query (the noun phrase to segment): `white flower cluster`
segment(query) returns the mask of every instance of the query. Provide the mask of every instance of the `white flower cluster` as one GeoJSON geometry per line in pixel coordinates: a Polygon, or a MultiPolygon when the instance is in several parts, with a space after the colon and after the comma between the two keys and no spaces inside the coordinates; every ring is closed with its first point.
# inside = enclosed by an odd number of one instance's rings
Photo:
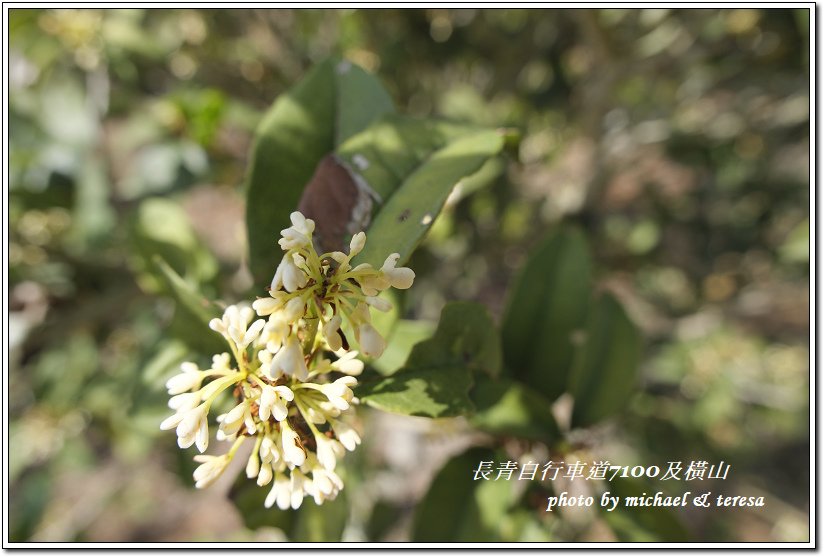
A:
{"type": "Polygon", "coordinates": [[[254,439],[254,447],[246,465],[246,474],[261,486],[272,485],[264,505],[297,509],[308,495],[318,504],[336,497],[344,484],[335,470],[338,459],[362,441],[353,424],[353,405],[358,403],[352,391],[364,366],[356,351],[350,349],[344,329],[351,330],[363,353],[376,358],[384,351],[385,341],[371,324],[370,307],[386,312],[392,306],[377,294],[390,287],[405,289],[411,286],[415,275],[409,268],[397,268],[398,254],[389,255],[380,271],[364,263],[353,268],[349,261],[364,248],[366,236],[362,231],[352,238],[348,255],[339,251],[318,255],[312,241],[314,222],[297,212],[291,214],[292,227],[283,230],[279,245],[286,252],[272,280],[268,298],[259,298],[251,306],[229,306],[221,319],[213,319],[209,326],[226,338],[235,362],[227,352],[213,356],[211,368],[202,370],[189,361],[181,365],[181,372],[166,383],[174,414],[161,423],[161,430],[175,429],[181,449],[196,445],[201,454],[207,449],[210,439],[208,416],[212,404],[223,393],[230,390],[237,404],[224,414],[217,416],[217,440],[234,442],[228,452],[220,456],[198,455],[194,459],[202,464],[193,472],[197,488],[207,487],[221,475],[245,440],[254,439]],[[336,357],[333,361],[325,357],[330,351],[336,357]]]}

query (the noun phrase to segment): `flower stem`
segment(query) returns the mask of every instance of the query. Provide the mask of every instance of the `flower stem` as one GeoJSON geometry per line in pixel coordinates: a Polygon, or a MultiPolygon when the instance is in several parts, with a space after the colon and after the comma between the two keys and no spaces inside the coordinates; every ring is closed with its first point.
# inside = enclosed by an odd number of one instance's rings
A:
{"type": "Polygon", "coordinates": [[[303,341],[302,350],[304,355],[308,355],[312,354],[317,334],[320,317],[316,315],[316,311],[313,307],[311,310],[311,315],[304,318],[307,324],[306,335],[303,341]]]}

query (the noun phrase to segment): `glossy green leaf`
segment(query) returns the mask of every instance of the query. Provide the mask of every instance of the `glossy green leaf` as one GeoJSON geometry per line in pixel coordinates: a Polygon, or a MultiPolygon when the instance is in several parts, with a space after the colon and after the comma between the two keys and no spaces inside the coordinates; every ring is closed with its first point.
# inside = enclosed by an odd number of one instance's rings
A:
{"type": "Polygon", "coordinates": [[[391,100],[377,79],[351,63],[329,59],[315,66],[299,84],[278,98],[259,126],[252,152],[247,179],[247,223],[251,270],[257,284],[268,283],[282,254],[277,243],[280,231],[289,225],[289,214],[296,209],[302,192],[320,160],[338,145],[380,116],[393,110],[391,100]]]}
{"type": "Polygon", "coordinates": [[[372,362],[372,366],[383,375],[391,375],[403,366],[415,345],[431,337],[435,333],[436,324],[430,321],[416,320],[398,320],[387,339],[387,346],[383,354],[372,362]]]}
{"type": "Polygon", "coordinates": [[[435,333],[431,338],[414,345],[406,364],[407,368],[424,368],[447,365],[463,366],[474,370],[481,371],[493,377],[497,376],[501,367],[501,352],[499,336],[495,325],[487,309],[481,304],[473,302],[450,302],[444,306],[435,333]]]}
{"type": "MultiPolygon", "coordinates": [[[[448,143],[424,159],[407,174],[399,174],[401,181],[399,186],[383,204],[374,216],[368,231],[369,239],[364,250],[355,259],[355,263],[368,263],[380,267],[389,253],[400,253],[399,265],[405,262],[435,220],[452,190],[463,178],[473,175],[491,158],[500,153],[505,144],[503,132],[496,130],[484,130],[462,136],[448,143]]],[[[387,167],[397,172],[396,167],[387,167]]]]}
{"type": "Polygon", "coordinates": [[[462,415],[473,410],[473,406],[467,395],[473,381],[472,371],[480,371],[493,376],[500,372],[501,358],[498,336],[493,322],[486,309],[480,304],[469,302],[453,302],[444,307],[437,329],[432,337],[417,344],[413,347],[404,367],[383,380],[365,381],[359,385],[358,396],[366,403],[386,411],[418,416],[441,417],[462,415]]]}
{"type": "Polygon", "coordinates": [[[590,297],[591,263],[588,248],[583,234],[575,228],[562,228],[553,232],[532,252],[511,289],[502,327],[502,337],[505,364],[515,378],[536,389],[549,400],[553,400],[564,392],[573,360],[575,334],[584,327],[590,297]]]}
{"type": "Polygon", "coordinates": [[[474,472],[482,461],[496,462],[500,460],[495,453],[487,449],[474,448],[451,460],[438,472],[424,498],[417,507],[413,525],[412,542],[489,542],[504,541],[501,530],[510,507],[514,502],[516,481],[474,480],[474,472]]]}
{"type": "Polygon", "coordinates": [[[501,155],[490,159],[474,174],[460,181],[460,186],[455,194],[458,200],[462,199],[488,186],[504,174],[507,168],[507,156],[501,155]]]}
{"type": "Polygon", "coordinates": [[[356,394],[362,402],[384,411],[401,414],[434,418],[459,416],[470,412],[474,409],[468,397],[468,392],[472,384],[472,375],[468,369],[455,366],[444,366],[427,369],[413,369],[403,368],[393,375],[383,379],[360,382],[356,389],[356,394]]]}
{"type": "Polygon", "coordinates": [[[572,421],[572,426],[585,426],[598,422],[623,408],[635,390],[642,350],[641,334],[612,295],[604,293],[595,303],[588,319],[585,342],[579,348],[571,376],[569,390],[575,400],[572,421]]]}
{"type": "Polygon", "coordinates": [[[550,401],[535,391],[518,382],[507,379],[492,380],[478,375],[470,397],[476,408],[476,412],[470,419],[470,423],[477,428],[492,434],[517,437],[551,443],[558,441],[560,434],[557,424],[552,414],[550,401]]]}
{"type": "Polygon", "coordinates": [[[381,203],[387,201],[406,179],[435,152],[460,137],[479,132],[483,129],[476,126],[440,120],[432,120],[416,118],[394,114],[388,114],[373,123],[368,128],[350,138],[336,150],[338,157],[374,191],[381,203]]]}

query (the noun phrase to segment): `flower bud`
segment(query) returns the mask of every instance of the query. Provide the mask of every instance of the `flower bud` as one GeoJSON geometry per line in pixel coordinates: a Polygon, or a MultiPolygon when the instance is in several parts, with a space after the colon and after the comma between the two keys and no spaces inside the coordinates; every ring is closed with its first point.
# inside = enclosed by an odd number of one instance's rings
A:
{"type": "Polygon", "coordinates": [[[273,476],[273,472],[271,464],[266,462],[261,465],[259,473],[257,477],[257,485],[261,486],[265,486],[272,480],[273,476]]]}
{"type": "Polygon", "coordinates": [[[363,232],[359,232],[352,237],[350,244],[349,256],[353,257],[362,251],[365,245],[366,239],[366,234],[363,232]]]}
{"type": "Polygon", "coordinates": [[[193,477],[196,483],[195,487],[200,489],[210,486],[221,475],[230,461],[230,458],[226,455],[217,456],[205,455],[198,455],[194,457],[194,461],[202,463],[193,473],[193,477]]]}
{"type": "Polygon", "coordinates": [[[322,333],[332,351],[337,351],[341,349],[342,345],[342,339],[338,331],[340,328],[342,321],[341,317],[338,315],[334,315],[322,328],[322,333]]]}
{"type": "Polygon", "coordinates": [[[283,314],[285,319],[288,323],[294,323],[304,315],[305,311],[305,301],[297,295],[286,303],[283,314]]]}
{"type": "Polygon", "coordinates": [[[366,355],[377,359],[384,351],[386,344],[384,339],[372,325],[368,323],[363,323],[357,328],[358,335],[358,339],[362,352],[366,355]]]}
{"type": "Polygon", "coordinates": [[[269,378],[276,379],[281,375],[291,375],[304,382],[308,376],[308,371],[299,342],[295,336],[290,336],[287,340],[284,345],[274,356],[268,371],[269,378]]]}
{"type": "Polygon", "coordinates": [[[366,299],[366,303],[377,310],[382,312],[386,312],[391,310],[393,306],[389,301],[379,297],[375,296],[367,296],[366,299]]]}
{"type": "Polygon", "coordinates": [[[301,466],[304,462],[306,458],[306,452],[300,444],[298,436],[295,431],[288,427],[287,422],[281,422],[285,425],[282,430],[281,441],[283,452],[283,456],[285,461],[292,464],[297,467],[301,466]]]}
{"type": "Polygon", "coordinates": [[[202,376],[196,365],[190,362],[184,362],[181,366],[183,373],[178,374],[169,379],[166,383],[166,387],[170,395],[178,395],[200,387],[202,376]]]}
{"type": "Polygon", "coordinates": [[[258,476],[260,469],[260,462],[258,452],[253,451],[248,460],[245,470],[248,479],[254,478],[258,476]]]}

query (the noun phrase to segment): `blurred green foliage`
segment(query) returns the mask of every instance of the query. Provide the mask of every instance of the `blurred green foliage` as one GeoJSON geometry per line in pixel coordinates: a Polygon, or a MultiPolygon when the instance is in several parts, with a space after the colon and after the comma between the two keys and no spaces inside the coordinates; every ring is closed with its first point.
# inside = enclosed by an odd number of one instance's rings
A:
{"type": "MultiPolygon", "coordinates": [[[[9,13],[9,387],[10,529],[12,541],[73,541],[276,540],[284,534],[271,528],[248,530],[220,491],[195,492],[191,487],[192,462],[156,426],[167,413],[163,383],[182,360],[199,356],[167,332],[181,315],[173,302],[156,294],[174,288],[153,257],[159,253],[181,280],[221,303],[264,292],[245,270],[244,179],[254,130],[273,100],[329,55],[343,56],[379,77],[401,113],[519,129],[519,163],[496,160],[484,167],[493,183],[470,196],[454,195],[408,264],[418,276],[395,332],[409,332],[406,352],[392,356],[402,364],[415,341],[428,337],[447,300],[474,300],[488,307],[499,324],[514,277],[547,229],[561,222],[575,223],[591,246],[593,282],[619,299],[646,339],[640,387],[627,401],[630,409],[600,428],[584,431],[569,450],[630,465],[694,459],[724,460],[734,465],[723,491],[766,494],[769,504],[763,509],[690,513],[682,517],[692,541],[800,541],[809,537],[809,10],[731,9],[476,10],[472,9],[380,10],[11,9],[9,13]]],[[[424,453],[408,456],[429,473],[422,487],[400,474],[403,464],[381,450],[381,423],[375,412],[363,413],[368,434],[357,465],[395,480],[389,487],[350,470],[346,490],[362,489],[348,519],[343,539],[408,539],[423,527],[414,510],[434,474],[424,453]],[[372,508],[397,518],[392,525],[379,524],[372,508]]],[[[647,521],[568,516],[542,525],[534,514],[510,514],[506,525],[479,511],[451,533],[458,539],[473,527],[513,540],[578,540],[651,539],[647,521]]],[[[434,443],[462,431],[437,421],[434,443]]],[[[498,513],[479,491],[463,503],[498,513]]],[[[320,536],[310,511],[301,524],[305,535],[320,536]]]]}

